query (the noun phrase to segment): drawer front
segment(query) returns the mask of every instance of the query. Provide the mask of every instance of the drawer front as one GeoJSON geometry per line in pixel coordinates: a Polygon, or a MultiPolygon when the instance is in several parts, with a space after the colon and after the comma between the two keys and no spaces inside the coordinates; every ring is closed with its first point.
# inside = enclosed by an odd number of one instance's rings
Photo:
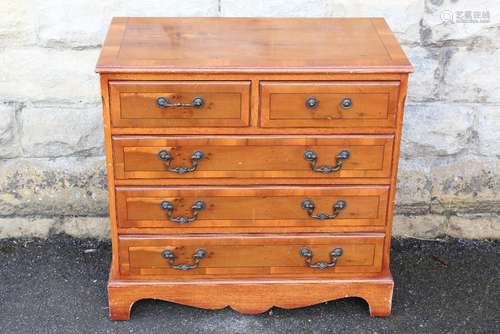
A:
{"type": "Polygon", "coordinates": [[[211,233],[215,230],[221,232],[230,227],[230,232],[239,231],[245,232],[249,230],[253,232],[291,228],[297,230],[310,232],[340,230],[347,228],[385,226],[389,186],[353,186],[317,187],[197,187],[155,188],[117,187],[116,192],[118,223],[119,228],[150,228],[163,229],[162,233],[211,233]]]}
{"type": "Polygon", "coordinates": [[[115,173],[117,179],[227,178],[268,178],[270,182],[277,178],[331,179],[340,178],[385,178],[390,177],[393,145],[393,135],[384,136],[337,136],[293,137],[227,137],[223,136],[213,137],[140,137],[130,136],[113,138],[115,173]]]}
{"type": "Polygon", "coordinates": [[[149,279],[199,277],[276,276],[315,276],[340,276],[355,273],[377,273],[381,271],[384,234],[337,235],[329,234],[278,235],[269,234],[265,235],[189,236],[119,237],[119,250],[120,272],[123,277],[149,279]],[[320,268],[311,268],[305,260],[309,260],[310,264],[320,268]]]}
{"type": "Polygon", "coordinates": [[[182,127],[240,127],[249,125],[249,107],[250,81],[136,81],[115,81],[110,83],[111,122],[114,127],[139,127],[143,128],[182,127]]]}
{"type": "Polygon", "coordinates": [[[339,128],[396,127],[397,100],[399,87],[399,82],[345,82],[261,82],[261,126],[266,127],[304,127],[339,128]]]}

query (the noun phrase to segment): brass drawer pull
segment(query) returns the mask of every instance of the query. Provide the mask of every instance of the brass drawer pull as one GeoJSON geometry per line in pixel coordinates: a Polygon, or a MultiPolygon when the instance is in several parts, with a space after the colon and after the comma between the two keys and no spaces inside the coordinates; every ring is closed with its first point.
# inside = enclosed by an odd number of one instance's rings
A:
{"type": "Polygon", "coordinates": [[[334,248],[330,253],[330,261],[328,262],[322,262],[312,263],[312,261],[313,253],[311,249],[307,247],[302,247],[299,252],[301,256],[306,258],[305,261],[307,265],[311,268],[320,269],[325,269],[331,267],[335,267],[337,260],[337,258],[341,256],[343,252],[342,248],[334,248]]]}
{"type": "Polygon", "coordinates": [[[339,171],[342,167],[343,161],[349,158],[350,154],[348,150],[343,150],[338,153],[336,157],[336,165],[332,167],[333,166],[317,166],[317,160],[318,158],[316,152],[307,149],[304,153],[305,160],[309,161],[311,170],[315,172],[322,173],[330,173],[339,171]]]}
{"type": "Polygon", "coordinates": [[[201,248],[196,250],[192,257],[193,257],[193,263],[191,264],[177,264],[176,266],[175,261],[176,257],[172,250],[167,250],[169,249],[163,251],[161,255],[163,258],[167,259],[169,267],[178,270],[182,270],[184,271],[198,268],[200,263],[201,259],[207,256],[207,251],[201,248]]]}
{"type": "Polygon", "coordinates": [[[333,207],[333,213],[331,214],[320,213],[316,215],[312,214],[315,208],[315,203],[310,199],[304,199],[301,204],[301,207],[306,210],[310,218],[321,220],[330,219],[334,219],[340,214],[341,210],[345,208],[347,205],[346,201],[342,200],[338,200],[333,207]]]}
{"type": "Polygon", "coordinates": [[[174,206],[171,201],[163,201],[160,203],[160,207],[165,210],[169,221],[177,223],[182,224],[193,222],[197,220],[199,212],[205,208],[205,203],[201,200],[199,200],[194,202],[191,208],[192,212],[192,216],[190,217],[179,216],[175,217],[173,216],[174,206]]]}
{"type": "Polygon", "coordinates": [[[315,97],[309,97],[305,102],[305,106],[309,109],[316,109],[319,105],[319,100],[315,97]]]}
{"type": "Polygon", "coordinates": [[[171,165],[173,158],[169,152],[165,150],[161,150],[158,154],[159,158],[164,161],[168,171],[175,173],[181,174],[185,174],[196,170],[198,166],[198,162],[204,158],[204,153],[201,151],[196,151],[192,154],[191,159],[192,163],[191,167],[185,167],[181,166],[177,167],[171,167],[171,165]]]}
{"type": "Polygon", "coordinates": [[[343,109],[351,109],[353,104],[352,99],[349,97],[345,97],[340,103],[340,107],[343,109]]]}
{"type": "Polygon", "coordinates": [[[205,100],[201,97],[194,97],[191,103],[174,102],[170,102],[167,98],[163,97],[158,97],[156,101],[157,105],[161,108],[176,107],[191,107],[195,108],[200,109],[205,105],[205,100]]]}

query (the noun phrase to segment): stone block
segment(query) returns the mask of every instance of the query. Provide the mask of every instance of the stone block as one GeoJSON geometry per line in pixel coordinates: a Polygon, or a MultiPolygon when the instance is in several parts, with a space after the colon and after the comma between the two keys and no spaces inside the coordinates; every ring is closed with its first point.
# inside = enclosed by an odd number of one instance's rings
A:
{"type": "Polygon", "coordinates": [[[432,185],[430,181],[430,161],[421,159],[401,159],[399,166],[396,199],[396,211],[400,214],[424,214],[430,212],[431,192],[432,185]]]}
{"type": "Polygon", "coordinates": [[[109,24],[113,16],[167,16],[171,17],[184,16],[217,16],[218,10],[218,0],[196,0],[192,1],[178,0],[163,1],[159,0],[143,0],[139,1],[121,0],[103,0],[90,2],[83,0],[50,0],[50,1],[37,1],[39,24],[39,38],[41,43],[46,46],[57,47],[92,47],[100,45],[103,41],[109,24]]]}
{"type": "Polygon", "coordinates": [[[478,137],[480,154],[487,156],[500,157],[500,105],[488,106],[490,105],[482,105],[477,108],[478,122],[477,130],[476,132],[478,137]]]}
{"type": "Polygon", "coordinates": [[[411,216],[396,215],[394,218],[393,227],[393,235],[396,237],[411,237],[423,239],[432,239],[444,236],[447,226],[446,217],[441,215],[433,215],[411,216]]]}
{"type": "Polygon", "coordinates": [[[415,47],[405,46],[404,49],[414,68],[414,72],[410,74],[408,88],[407,102],[436,100],[438,91],[438,86],[441,70],[439,62],[441,51],[434,49],[427,49],[420,47],[415,47]]]}
{"type": "Polygon", "coordinates": [[[1,118],[0,127],[0,158],[10,158],[15,157],[20,155],[21,149],[19,143],[19,136],[15,113],[16,105],[11,103],[12,104],[0,104],[0,120],[1,118]]]}
{"type": "Polygon", "coordinates": [[[464,150],[471,140],[474,115],[474,107],[467,105],[439,103],[428,103],[430,104],[407,105],[405,112],[404,128],[403,129],[401,153],[403,157],[421,157],[442,156],[454,154],[464,150]]]}
{"type": "Polygon", "coordinates": [[[72,103],[97,103],[101,101],[98,76],[94,73],[99,51],[95,49],[89,50],[68,50],[46,49],[31,47],[29,48],[5,48],[0,54],[0,95],[4,101],[49,101],[53,103],[57,101],[68,101],[72,103]]]}
{"type": "Polygon", "coordinates": [[[471,156],[443,159],[435,162],[431,169],[432,191],[432,203],[431,210],[435,213],[449,213],[453,214],[457,212],[468,213],[500,213],[500,161],[497,159],[489,159],[471,156]]]}
{"type": "MultiPolygon", "coordinates": [[[[500,47],[492,50],[477,48],[470,49],[464,47],[454,48],[454,52],[450,53],[450,58],[446,60],[447,63],[444,72],[443,82],[440,87],[440,96],[448,101],[465,102],[476,102],[480,103],[489,102],[496,103],[500,102],[500,80],[498,80],[500,73],[499,58],[500,60],[500,47]]],[[[497,38],[500,40],[500,33],[497,38]]]]}
{"type": "Polygon", "coordinates": [[[51,230],[55,223],[55,219],[39,218],[35,218],[16,217],[12,218],[0,218],[0,239],[5,238],[47,238],[51,230]]]}
{"type": "Polygon", "coordinates": [[[451,237],[469,239],[500,239],[500,216],[496,215],[460,215],[458,216],[451,216],[449,220],[449,225],[446,233],[451,237]]]}
{"type": "Polygon", "coordinates": [[[102,112],[100,106],[83,107],[58,105],[52,106],[38,106],[30,105],[23,109],[20,115],[20,120],[23,134],[21,142],[25,156],[38,157],[57,157],[71,155],[77,155],[90,156],[103,155],[103,140],[104,136],[102,126],[102,112]]]}
{"type": "Polygon", "coordinates": [[[64,233],[76,238],[81,238],[106,239],[110,239],[110,223],[108,218],[100,217],[65,217],[60,225],[56,226],[54,233],[64,233]]]}
{"type": "Polygon", "coordinates": [[[331,1],[323,0],[277,0],[273,1],[259,0],[250,1],[230,0],[221,0],[221,12],[222,16],[237,17],[323,17],[331,15],[331,1]]]}
{"type": "Polygon", "coordinates": [[[37,39],[37,12],[33,10],[31,1],[21,0],[2,0],[0,3],[0,48],[24,45],[32,45],[36,43],[37,39]]]}
{"type": "Polygon", "coordinates": [[[106,185],[105,161],[103,157],[79,158],[69,158],[47,159],[43,158],[29,159],[11,159],[0,161],[0,216],[40,216],[44,217],[61,216],[106,216],[108,203],[106,185]]]}

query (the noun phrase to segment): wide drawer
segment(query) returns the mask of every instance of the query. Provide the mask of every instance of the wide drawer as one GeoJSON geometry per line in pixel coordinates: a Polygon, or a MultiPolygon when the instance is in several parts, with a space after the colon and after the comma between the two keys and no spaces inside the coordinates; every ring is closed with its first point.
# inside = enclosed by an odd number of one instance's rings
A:
{"type": "Polygon", "coordinates": [[[163,137],[129,136],[113,137],[115,177],[121,179],[231,178],[268,178],[270,183],[275,178],[314,179],[359,178],[388,178],[391,174],[391,163],[394,137],[390,135],[378,136],[339,136],[237,137],[224,136],[202,137],[163,137]]]}
{"type": "Polygon", "coordinates": [[[351,275],[355,273],[366,274],[381,272],[382,264],[384,234],[359,234],[355,235],[313,234],[289,235],[270,234],[266,235],[190,236],[153,236],[149,237],[123,236],[119,237],[119,258],[121,275],[128,278],[149,279],[200,277],[225,277],[234,278],[240,276],[287,276],[298,277],[311,276],[315,277],[351,275]]]}
{"type": "Polygon", "coordinates": [[[127,128],[134,127],[144,128],[179,127],[234,127],[249,126],[250,81],[111,81],[110,88],[111,122],[113,127],[123,127],[127,128]]]}
{"type": "MultiPolygon", "coordinates": [[[[221,232],[302,231],[340,231],[362,229],[369,230],[375,227],[385,227],[389,186],[346,186],[324,187],[311,186],[305,187],[261,187],[193,187],[157,188],[117,187],[116,194],[118,225],[119,229],[151,229],[150,233],[211,233],[215,231],[221,232]]],[[[144,230],[136,233],[146,233],[144,230]]]]}
{"type": "Polygon", "coordinates": [[[317,82],[261,82],[261,126],[266,127],[299,127],[338,128],[395,127],[396,123],[397,105],[399,82],[395,81],[385,81],[375,82],[355,81],[351,82],[345,81],[336,82],[328,81],[321,81],[317,82]]]}

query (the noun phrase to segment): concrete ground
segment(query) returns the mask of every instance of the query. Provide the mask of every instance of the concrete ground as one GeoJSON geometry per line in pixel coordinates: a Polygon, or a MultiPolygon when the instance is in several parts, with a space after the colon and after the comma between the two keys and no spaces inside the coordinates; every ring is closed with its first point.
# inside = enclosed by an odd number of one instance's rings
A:
{"type": "Polygon", "coordinates": [[[259,316],[241,315],[231,310],[207,311],[160,301],[140,301],[134,306],[131,320],[127,322],[115,322],[107,320],[106,282],[110,258],[110,243],[91,240],[76,240],[62,235],[46,240],[25,241],[21,240],[0,240],[0,333],[289,333],[495,333],[500,333],[500,242],[478,242],[454,240],[442,241],[397,240],[393,241],[392,269],[396,284],[393,303],[393,315],[387,319],[369,317],[367,305],[362,299],[351,298],[295,310],[276,309],[259,316]]]}

